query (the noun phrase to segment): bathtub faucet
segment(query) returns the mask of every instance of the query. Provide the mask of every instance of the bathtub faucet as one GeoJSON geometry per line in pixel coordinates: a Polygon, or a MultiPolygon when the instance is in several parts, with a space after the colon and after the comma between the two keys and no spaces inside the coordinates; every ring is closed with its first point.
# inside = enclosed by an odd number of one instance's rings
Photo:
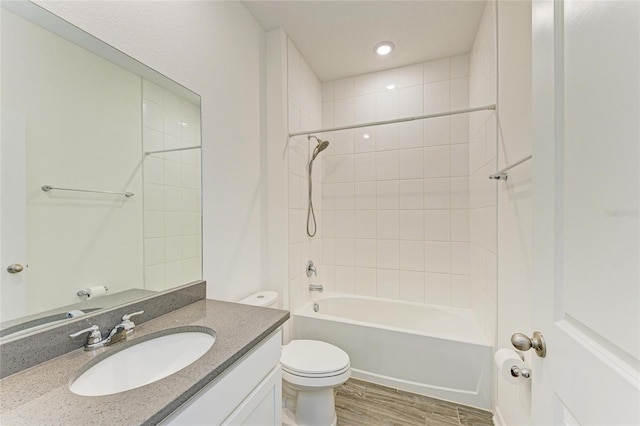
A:
{"type": "Polygon", "coordinates": [[[323,292],[323,285],[321,284],[310,284],[309,287],[309,291],[323,292]]]}

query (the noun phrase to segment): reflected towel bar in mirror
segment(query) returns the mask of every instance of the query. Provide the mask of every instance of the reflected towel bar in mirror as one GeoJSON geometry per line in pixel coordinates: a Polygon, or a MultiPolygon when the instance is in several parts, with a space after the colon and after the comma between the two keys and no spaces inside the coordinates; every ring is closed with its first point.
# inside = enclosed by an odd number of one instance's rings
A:
{"type": "Polygon", "coordinates": [[[133,197],[135,193],[127,192],[121,192],[105,191],[93,190],[77,189],[67,188],[53,187],[49,185],[44,185],[40,188],[45,192],[49,192],[53,190],[71,191],[78,192],[96,193],[116,195],[123,195],[128,198],[133,197]]]}
{"type": "Polygon", "coordinates": [[[185,147],[169,149],[153,151],[148,151],[144,152],[144,155],[147,156],[153,154],[164,153],[171,152],[188,150],[197,149],[201,148],[201,146],[188,146],[190,147],[185,147]]]}
{"type": "Polygon", "coordinates": [[[534,156],[530,155],[526,157],[517,162],[510,165],[510,166],[506,167],[499,171],[489,176],[489,179],[500,180],[507,180],[508,178],[508,173],[505,173],[509,170],[529,160],[534,156]]]}

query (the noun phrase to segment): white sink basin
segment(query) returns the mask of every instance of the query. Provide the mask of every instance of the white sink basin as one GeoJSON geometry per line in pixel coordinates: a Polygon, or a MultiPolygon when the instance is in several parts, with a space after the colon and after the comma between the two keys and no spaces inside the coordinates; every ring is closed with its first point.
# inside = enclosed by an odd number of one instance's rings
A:
{"type": "Polygon", "coordinates": [[[102,360],[83,373],[70,384],[70,389],[74,394],[89,396],[109,395],[137,388],[164,378],[178,371],[194,362],[207,352],[215,342],[215,332],[208,333],[200,331],[189,331],[165,335],[141,342],[120,351],[102,360]]]}

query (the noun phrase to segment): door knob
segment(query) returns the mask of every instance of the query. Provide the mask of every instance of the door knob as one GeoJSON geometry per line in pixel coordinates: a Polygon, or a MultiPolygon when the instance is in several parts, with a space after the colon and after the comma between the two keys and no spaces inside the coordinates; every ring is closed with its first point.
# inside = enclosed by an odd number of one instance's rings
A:
{"type": "Polygon", "coordinates": [[[14,263],[16,264],[12,264],[7,267],[7,271],[12,274],[14,274],[19,273],[23,271],[23,266],[20,264],[14,263]]]}
{"type": "Polygon", "coordinates": [[[516,333],[512,335],[511,340],[512,345],[517,349],[522,351],[526,351],[532,348],[534,349],[537,355],[543,358],[546,356],[546,345],[543,336],[539,331],[535,331],[532,339],[522,333],[516,333]]]}

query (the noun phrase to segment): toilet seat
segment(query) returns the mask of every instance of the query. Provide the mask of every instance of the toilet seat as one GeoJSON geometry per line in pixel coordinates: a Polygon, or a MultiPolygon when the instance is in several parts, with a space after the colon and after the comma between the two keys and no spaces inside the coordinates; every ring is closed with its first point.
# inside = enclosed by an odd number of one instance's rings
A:
{"type": "Polygon", "coordinates": [[[341,349],[325,342],[310,340],[293,340],[283,348],[282,355],[280,361],[284,380],[292,384],[309,387],[317,387],[336,386],[347,380],[350,375],[350,364],[348,354],[341,349]]]}

